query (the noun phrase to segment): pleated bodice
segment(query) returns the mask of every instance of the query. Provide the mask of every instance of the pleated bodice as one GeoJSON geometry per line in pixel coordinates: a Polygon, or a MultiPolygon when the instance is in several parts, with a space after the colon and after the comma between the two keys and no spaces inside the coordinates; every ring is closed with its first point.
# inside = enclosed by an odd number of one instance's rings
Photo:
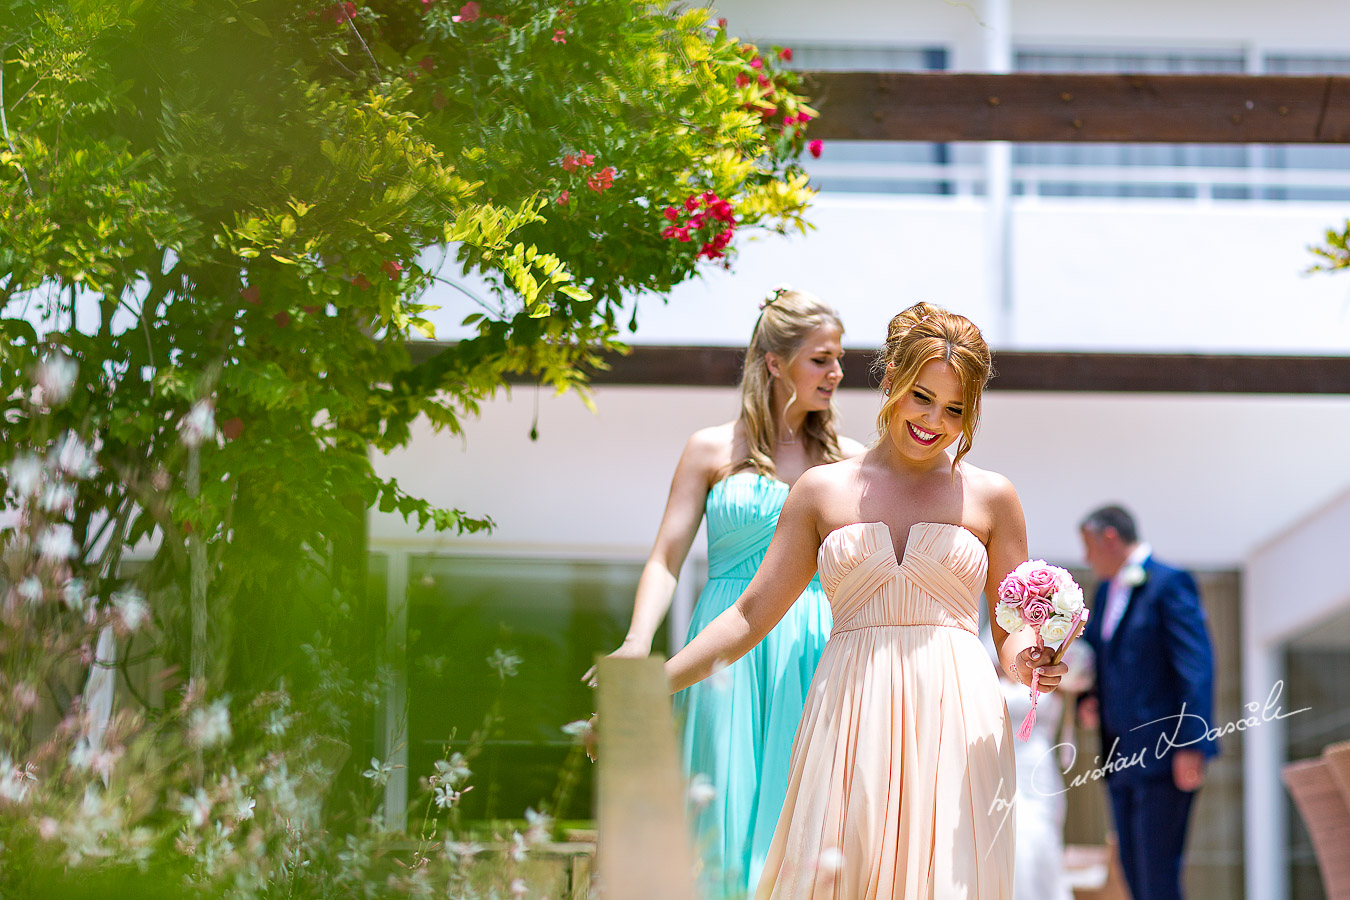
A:
{"type": "Polygon", "coordinates": [[[784,482],[751,472],[738,472],[716,483],[710,490],[706,501],[705,514],[707,525],[709,579],[738,579],[748,583],[754,576],[772,539],[789,486],[784,482]]]}
{"type": "Polygon", "coordinates": [[[978,603],[987,573],[988,559],[984,546],[974,534],[960,525],[921,522],[911,526],[902,560],[897,561],[889,527],[881,521],[847,525],[828,534],[818,550],[818,566],[822,585],[831,603],[835,634],[866,627],[925,624],[958,627],[978,634],[978,603]]]}

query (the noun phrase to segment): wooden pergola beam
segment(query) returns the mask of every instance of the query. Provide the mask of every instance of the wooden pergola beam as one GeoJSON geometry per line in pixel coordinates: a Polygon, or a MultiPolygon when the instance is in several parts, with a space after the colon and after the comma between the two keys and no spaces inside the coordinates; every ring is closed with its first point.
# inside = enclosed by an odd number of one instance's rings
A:
{"type": "Polygon", "coordinates": [[[1252,143],[1350,143],[1350,76],[1183,75],[1018,73],[1009,74],[841,72],[808,72],[805,91],[822,115],[809,129],[811,138],[862,140],[925,141],[1252,143]]]}
{"type": "MultiPolygon", "coordinates": [[[[996,374],[989,386],[991,390],[1062,392],[1350,395],[1350,356],[1284,356],[998,351],[994,358],[996,374]]],[[[592,382],[598,385],[725,387],[738,383],[744,350],[731,347],[690,347],[638,345],[626,356],[609,357],[610,370],[593,373],[592,382]]],[[[876,350],[856,348],[848,350],[843,387],[872,389],[877,383],[869,369],[876,350]]]]}

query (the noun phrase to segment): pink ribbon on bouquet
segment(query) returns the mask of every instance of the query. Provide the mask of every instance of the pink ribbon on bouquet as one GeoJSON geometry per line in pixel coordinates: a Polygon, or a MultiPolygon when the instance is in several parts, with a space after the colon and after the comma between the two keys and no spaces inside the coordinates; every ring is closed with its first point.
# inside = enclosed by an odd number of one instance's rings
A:
{"type": "MultiPolygon", "coordinates": [[[[1033,677],[1031,685],[1031,708],[1016,732],[1017,739],[1025,742],[1029,739],[1036,719],[1037,704],[1039,695],[1039,673],[1033,669],[1033,677]]],[[[1088,607],[1084,606],[1073,616],[1069,633],[1064,640],[1069,641],[1073,640],[1077,633],[1086,613],[1088,607]]],[[[1036,631],[1037,647],[1043,649],[1045,645],[1037,626],[1036,631]]]]}

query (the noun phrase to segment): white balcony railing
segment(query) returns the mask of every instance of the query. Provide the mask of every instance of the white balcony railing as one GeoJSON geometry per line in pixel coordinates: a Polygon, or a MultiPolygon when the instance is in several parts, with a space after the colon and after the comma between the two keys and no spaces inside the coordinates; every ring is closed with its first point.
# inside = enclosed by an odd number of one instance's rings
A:
{"type": "MultiPolygon", "coordinates": [[[[1294,169],[1261,167],[1044,165],[1014,164],[1010,172],[1015,194],[1026,200],[1048,195],[1063,196],[1063,186],[1082,188],[1077,195],[1119,197],[1131,188],[1171,188],[1177,192],[1166,196],[1205,202],[1217,199],[1248,200],[1283,200],[1296,191],[1300,200],[1344,203],[1350,199],[1350,169],[1294,169]],[[1224,190],[1243,194],[1224,196],[1224,190]]],[[[860,191],[902,194],[938,194],[977,195],[985,193],[986,168],[981,164],[962,164],[850,161],[843,162],[813,161],[807,169],[823,190],[847,192],[860,191]]]]}

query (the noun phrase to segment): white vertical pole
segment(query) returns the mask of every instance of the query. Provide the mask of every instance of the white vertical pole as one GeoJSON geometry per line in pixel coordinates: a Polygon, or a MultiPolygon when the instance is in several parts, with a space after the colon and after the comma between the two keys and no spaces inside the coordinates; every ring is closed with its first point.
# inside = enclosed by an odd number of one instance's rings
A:
{"type": "Polygon", "coordinates": [[[676,586],[668,619],[668,656],[674,656],[684,646],[696,599],[695,584],[698,562],[691,553],[686,558],[677,579],[676,586]]]}
{"type": "MultiPolygon", "coordinates": [[[[1286,761],[1287,732],[1283,722],[1274,718],[1244,732],[1243,786],[1246,897],[1261,900],[1288,900],[1287,824],[1285,790],[1281,780],[1281,769],[1286,761]]],[[[1244,573],[1242,603],[1243,704],[1259,703],[1255,716],[1260,720],[1268,697],[1277,685],[1282,685],[1285,673],[1279,646],[1266,643],[1259,626],[1261,601],[1248,586],[1255,582],[1244,573]]],[[[1286,691],[1279,702],[1284,714],[1292,712],[1286,691]]],[[[1240,715],[1254,715],[1244,708],[1240,715]]]]}
{"type": "Polygon", "coordinates": [[[405,550],[397,549],[390,552],[388,558],[386,614],[387,618],[386,657],[392,673],[391,682],[386,692],[381,740],[382,761],[395,767],[385,786],[384,818],[387,829],[396,830],[405,829],[408,797],[408,746],[406,646],[407,636],[408,554],[405,550]]]}
{"type": "MultiPolygon", "coordinates": [[[[1011,168],[1012,148],[1008,142],[989,142],[985,144],[986,221],[986,280],[989,303],[997,318],[992,337],[995,342],[1006,346],[1014,342],[1014,329],[1011,242],[1011,168]]],[[[985,31],[984,52],[985,70],[991,73],[1009,73],[1012,68],[1011,0],[984,0],[985,31]]]]}

